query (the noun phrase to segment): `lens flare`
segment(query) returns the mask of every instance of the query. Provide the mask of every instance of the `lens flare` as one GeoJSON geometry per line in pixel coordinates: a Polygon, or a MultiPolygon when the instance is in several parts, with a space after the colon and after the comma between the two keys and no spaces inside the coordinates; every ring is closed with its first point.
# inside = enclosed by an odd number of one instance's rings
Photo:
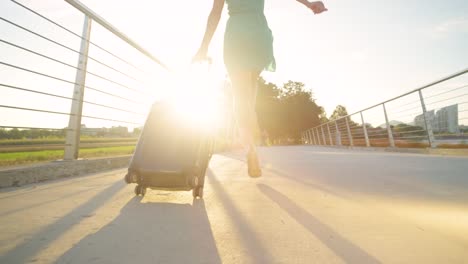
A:
{"type": "Polygon", "coordinates": [[[196,70],[192,69],[184,73],[178,73],[173,80],[172,90],[168,92],[167,100],[176,115],[182,122],[190,124],[198,129],[215,130],[221,121],[222,105],[221,84],[208,74],[210,72],[204,69],[196,70]]]}

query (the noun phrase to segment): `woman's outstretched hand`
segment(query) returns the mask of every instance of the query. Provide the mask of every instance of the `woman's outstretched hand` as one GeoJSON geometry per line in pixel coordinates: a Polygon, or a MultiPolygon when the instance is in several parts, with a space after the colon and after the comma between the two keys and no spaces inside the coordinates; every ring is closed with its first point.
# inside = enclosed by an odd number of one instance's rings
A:
{"type": "Polygon", "coordinates": [[[211,64],[211,58],[207,56],[207,51],[204,49],[199,49],[197,53],[195,55],[192,60],[192,63],[196,63],[207,62],[210,64],[211,64]]]}
{"type": "Polygon", "coordinates": [[[306,6],[313,11],[316,15],[326,11],[328,11],[328,10],[324,5],[322,1],[315,1],[313,2],[309,2],[305,3],[306,6]]]}

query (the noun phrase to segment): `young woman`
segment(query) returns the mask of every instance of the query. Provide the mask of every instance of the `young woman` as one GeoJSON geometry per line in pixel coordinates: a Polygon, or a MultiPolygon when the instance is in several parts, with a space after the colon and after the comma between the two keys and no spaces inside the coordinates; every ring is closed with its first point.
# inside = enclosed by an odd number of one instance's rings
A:
{"type": "MultiPolygon", "coordinates": [[[[233,89],[235,112],[241,138],[248,149],[247,160],[248,172],[251,177],[258,177],[262,174],[255,146],[255,131],[257,127],[257,119],[255,109],[257,89],[256,84],[258,77],[263,70],[274,71],[276,66],[273,50],[273,37],[264,14],[264,0],[226,0],[230,17],[227,23],[224,42],[224,60],[232,85],[233,89]]],[[[214,0],[212,10],[208,18],[207,26],[201,46],[195,56],[194,61],[208,60],[207,54],[208,48],[220,19],[225,0],[214,0]]],[[[295,0],[314,12],[314,14],[319,14],[327,10],[321,1],[310,2],[306,0],[295,0]]]]}

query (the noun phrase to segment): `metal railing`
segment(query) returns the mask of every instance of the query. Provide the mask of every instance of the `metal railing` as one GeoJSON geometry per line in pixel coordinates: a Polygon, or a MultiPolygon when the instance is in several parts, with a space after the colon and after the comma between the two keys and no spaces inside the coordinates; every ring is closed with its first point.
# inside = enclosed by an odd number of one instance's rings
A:
{"type": "Polygon", "coordinates": [[[16,34],[0,34],[0,48],[3,54],[13,53],[19,56],[0,56],[0,90],[14,99],[8,100],[6,95],[0,102],[1,115],[6,118],[0,118],[0,128],[7,129],[56,131],[66,135],[64,144],[57,144],[65,149],[64,160],[77,159],[80,146],[80,139],[82,124],[93,120],[110,125],[124,125],[136,127],[142,126],[146,113],[154,99],[153,80],[168,72],[168,67],[149,52],[80,2],[75,0],[64,0],[80,14],[84,15],[83,29],[80,35],[68,27],[15,0],[10,0],[11,8],[32,20],[47,25],[41,31],[34,23],[20,22],[16,18],[1,14],[0,25],[16,34]],[[104,47],[91,41],[92,24],[109,33],[117,47],[104,47]],[[128,53],[135,53],[131,56],[119,55],[121,46],[126,46],[128,53]],[[74,38],[70,45],[64,38],[74,38]],[[58,36],[49,32],[61,32],[58,36]],[[40,124],[52,124],[56,127],[42,125],[40,124]],[[77,65],[69,60],[78,60],[77,65]],[[138,65],[145,65],[144,69],[138,65]],[[138,57],[136,63],[134,57],[138,57]]]}
{"type": "Polygon", "coordinates": [[[327,146],[350,146],[379,147],[431,147],[468,148],[468,68],[461,71],[391,99],[364,109],[349,115],[340,117],[304,131],[302,135],[302,142],[305,144],[327,146]]]}

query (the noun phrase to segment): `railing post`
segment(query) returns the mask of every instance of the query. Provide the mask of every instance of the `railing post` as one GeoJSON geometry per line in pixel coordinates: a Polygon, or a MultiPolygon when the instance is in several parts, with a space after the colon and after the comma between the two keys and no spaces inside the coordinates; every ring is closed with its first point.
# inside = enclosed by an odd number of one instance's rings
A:
{"type": "Polygon", "coordinates": [[[360,112],[362,123],[364,134],[367,148],[368,147],[370,147],[370,143],[367,131],[367,129],[364,119],[362,112],[360,112]]]}
{"type": "Polygon", "coordinates": [[[351,146],[355,145],[353,143],[353,141],[352,134],[350,128],[348,118],[347,116],[345,119],[347,130],[350,147],[351,146]]]}
{"type": "Polygon", "coordinates": [[[311,131],[315,132],[314,133],[314,142],[316,146],[320,145],[320,141],[318,139],[317,129],[311,131]]]}
{"type": "Polygon", "coordinates": [[[395,144],[393,135],[391,127],[389,121],[386,109],[385,103],[383,104],[382,104],[384,112],[387,129],[389,142],[390,143],[390,147],[395,147],[395,144]]]}
{"type": "Polygon", "coordinates": [[[422,108],[423,112],[424,122],[425,122],[426,130],[428,138],[430,145],[431,148],[436,148],[435,140],[432,128],[432,124],[431,123],[428,119],[427,112],[423,96],[422,91],[423,90],[419,90],[419,95],[422,108]]]}
{"type": "Polygon", "coordinates": [[[336,136],[336,145],[340,146],[342,145],[341,138],[341,133],[339,129],[339,127],[337,121],[338,120],[335,120],[336,136]]]}
{"type": "Polygon", "coordinates": [[[309,145],[313,144],[312,143],[312,139],[311,132],[309,129],[307,132],[307,140],[309,145]]]}
{"type": "Polygon", "coordinates": [[[310,129],[310,133],[312,134],[312,145],[316,145],[315,142],[315,137],[314,130],[312,129],[310,129]]]}
{"type": "Polygon", "coordinates": [[[78,64],[78,69],[76,73],[75,84],[71,106],[68,128],[66,136],[66,143],[64,156],[64,160],[73,160],[78,158],[79,151],[80,135],[83,102],[85,87],[86,74],[88,57],[90,33],[91,33],[91,19],[85,14],[83,29],[83,31],[78,64]]]}
{"type": "Polygon", "coordinates": [[[318,145],[322,145],[320,138],[320,132],[319,134],[318,128],[315,128],[316,133],[318,141],[318,145]]]}
{"type": "Polygon", "coordinates": [[[331,133],[329,125],[329,123],[327,123],[327,129],[330,141],[330,145],[333,145],[333,142],[331,133]]]}
{"type": "Polygon", "coordinates": [[[316,138],[316,134],[314,130],[312,128],[311,130],[312,132],[314,145],[318,145],[316,138]]]}
{"type": "Polygon", "coordinates": [[[322,124],[320,128],[321,128],[323,143],[324,141],[323,145],[327,145],[325,134],[323,129],[323,125],[322,124]]]}

